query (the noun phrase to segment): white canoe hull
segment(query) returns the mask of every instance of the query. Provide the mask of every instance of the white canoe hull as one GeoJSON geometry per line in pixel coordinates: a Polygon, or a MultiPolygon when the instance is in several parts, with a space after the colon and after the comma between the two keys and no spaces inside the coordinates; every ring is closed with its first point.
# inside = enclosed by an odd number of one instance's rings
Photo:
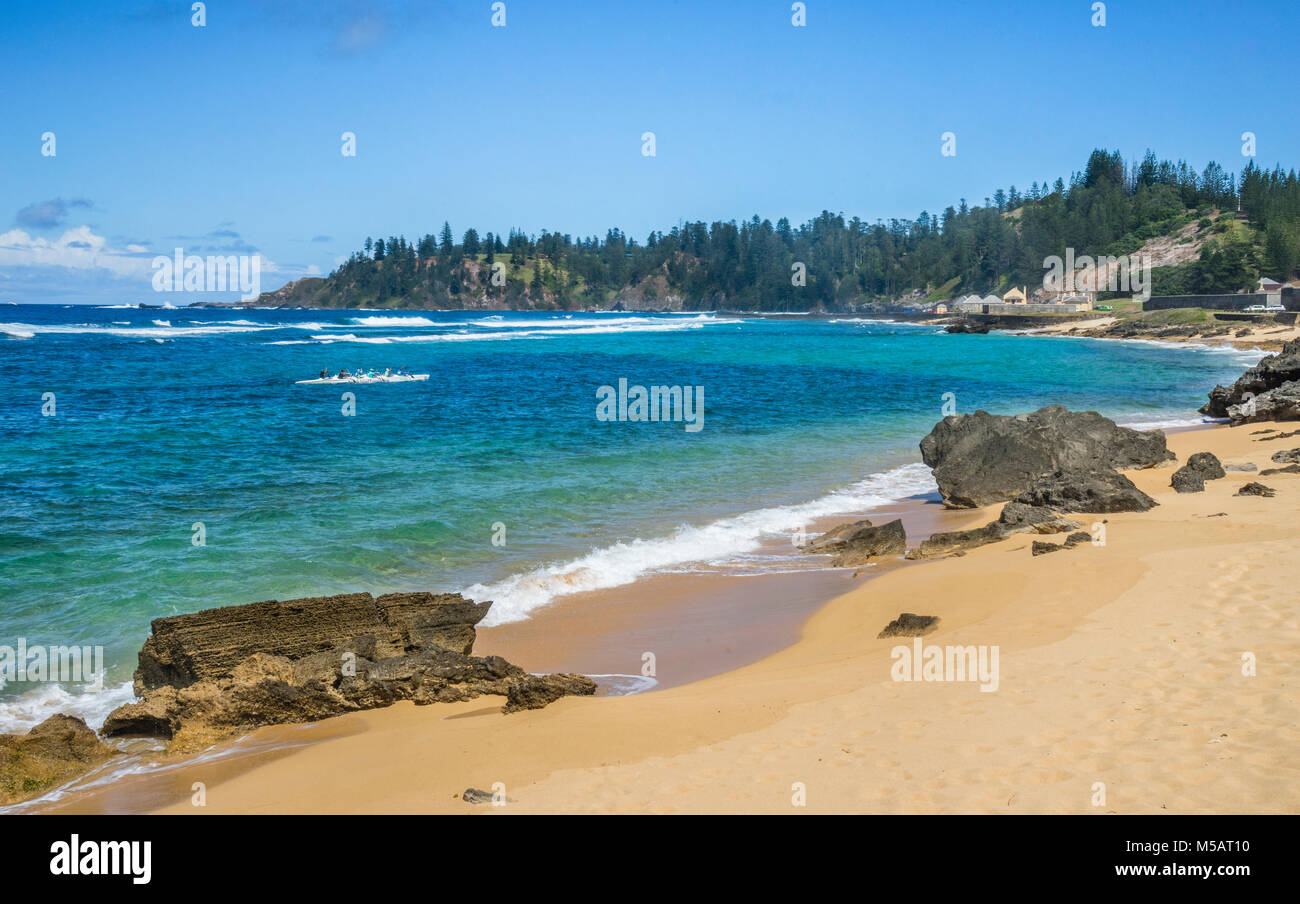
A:
{"type": "Polygon", "coordinates": [[[399,375],[368,377],[349,377],[345,378],[335,377],[296,381],[296,385],[362,385],[382,383],[394,383],[427,381],[430,374],[413,374],[411,375],[399,375]]]}

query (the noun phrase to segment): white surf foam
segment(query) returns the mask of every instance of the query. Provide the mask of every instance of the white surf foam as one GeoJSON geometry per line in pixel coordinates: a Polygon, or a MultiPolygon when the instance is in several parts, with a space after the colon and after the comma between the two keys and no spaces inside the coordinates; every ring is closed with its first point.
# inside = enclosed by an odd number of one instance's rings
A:
{"type": "Polygon", "coordinates": [[[463,330],[454,332],[384,336],[359,336],[354,333],[338,334],[321,334],[311,337],[317,341],[353,342],[374,344],[491,341],[510,341],[520,339],[610,334],[673,332],[703,328],[708,322],[692,321],[679,321],[646,322],[631,324],[576,325],[568,328],[508,329],[491,332],[471,333],[463,330]]]}
{"type": "Polygon", "coordinates": [[[860,324],[864,325],[881,324],[893,326],[899,326],[934,329],[940,329],[942,325],[909,321],[902,321],[885,318],[844,318],[828,320],[829,323],[842,324],[860,324]]]}
{"type": "Polygon", "coordinates": [[[112,710],[135,699],[132,682],[128,681],[120,685],[108,686],[98,692],[77,688],[74,692],[57,683],[40,683],[16,696],[0,700],[0,734],[25,733],[51,716],[60,713],[79,716],[92,728],[98,730],[112,710]]]}
{"type": "Polygon", "coordinates": [[[683,525],[670,536],[647,540],[638,539],[598,549],[569,562],[551,565],[488,584],[476,584],[462,592],[476,601],[492,600],[494,604],[484,622],[484,626],[522,620],[533,610],[565,595],[626,585],[649,573],[681,568],[685,564],[715,562],[724,557],[753,552],[767,538],[789,534],[818,519],[843,513],[858,513],[918,494],[934,492],[937,488],[929,468],[918,462],[883,472],[806,503],[760,509],[717,520],[702,526],[683,525]]]}

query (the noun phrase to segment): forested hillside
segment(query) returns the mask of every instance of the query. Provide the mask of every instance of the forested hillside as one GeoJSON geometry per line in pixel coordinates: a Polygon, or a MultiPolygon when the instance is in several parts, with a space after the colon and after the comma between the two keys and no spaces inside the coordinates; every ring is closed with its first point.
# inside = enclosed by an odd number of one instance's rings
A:
{"type": "Polygon", "coordinates": [[[1044,259],[1072,247],[1078,255],[1126,255],[1163,236],[1188,253],[1168,257],[1181,263],[1155,268],[1154,294],[1232,292],[1253,287],[1260,274],[1286,281],[1300,265],[1300,183],[1294,170],[1261,170],[1252,161],[1237,175],[1212,162],[1198,173],[1184,162],[1161,161],[1150,152],[1139,162],[1126,164],[1118,151],[1094,150],[1083,169],[1068,178],[997,190],[974,206],[964,199],[936,214],[924,211],[914,220],[864,221],[828,211],[801,225],[752,217],[740,222],[692,222],[636,240],[613,227],[602,237],[577,237],[547,230],[534,237],[514,230],[504,235],[468,228],[457,241],[449,224],[412,242],[401,236],[371,239],[326,279],[301,280],[257,302],[325,307],[496,308],[591,308],[626,307],[784,311],[847,309],[920,297],[945,298],[958,293],[998,291],[1012,285],[1041,286],[1044,259]],[[797,284],[798,263],[807,271],[802,285],[797,284]]]}

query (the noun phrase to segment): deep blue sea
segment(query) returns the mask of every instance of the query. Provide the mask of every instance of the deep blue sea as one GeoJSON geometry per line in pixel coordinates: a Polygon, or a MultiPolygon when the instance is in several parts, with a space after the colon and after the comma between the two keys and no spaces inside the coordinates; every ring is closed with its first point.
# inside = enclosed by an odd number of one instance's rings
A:
{"type": "Polygon", "coordinates": [[[496,601],[488,623],[519,619],[567,592],[623,586],[651,572],[726,570],[744,574],[799,566],[759,552],[763,541],[819,517],[847,515],[934,488],[916,448],[952,392],[957,411],[1018,413],[1055,402],[1147,426],[1192,423],[1209,387],[1234,377],[1261,353],[1068,338],[948,335],[932,327],[849,318],[740,319],[709,315],[165,309],[0,305],[0,643],[103,645],[109,691],[92,696],[56,686],[14,683],[0,690],[0,732],[28,727],[57,708],[84,711],[94,726],[122,699],[151,618],[216,606],[352,591],[447,590],[496,601]],[[691,432],[683,422],[607,422],[596,418],[598,388],[627,384],[704,387],[703,427],[691,432]],[[428,382],[361,386],[295,385],[321,370],[400,368],[431,375],[428,382]],[[355,395],[355,413],[344,415],[345,391],[355,395]]]}

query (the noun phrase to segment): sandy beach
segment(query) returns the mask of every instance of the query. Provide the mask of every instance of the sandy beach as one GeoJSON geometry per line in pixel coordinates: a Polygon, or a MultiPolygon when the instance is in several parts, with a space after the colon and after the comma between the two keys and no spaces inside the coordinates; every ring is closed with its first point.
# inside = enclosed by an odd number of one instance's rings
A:
{"type": "MultiPolygon", "coordinates": [[[[868,580],[830,573],[852,587],[810,615],[787,646],[781,633],[808,598],[762,623],[764,642],[783,646],[751,664],[633,696],[563,699],[542,710],[502,716],[498,698],[420,707],[407,703],[306,726],[262,729],[240,743],[261,753],[181,765],[160,776],[116,783],[44,809],[67,812],[149,809],[169,813],[930,813],[1286,813],[1300,809],[1300,658],[1293,575],[1300,562],[1292,496],[1300,490],[1296,475],[1230,472],[1200,494],[1178,495],[1168,487],[1173,465],[1128,474],[1161,504],[1149,513],[1081,517],[1105,523],[1105,542],[1032,558],[1030,535],[1018,535],[946,560],[894,563],[868,580]],[[975,681],[893,681],[891,649],[912,638],[877,639],[882,627],[902,612],[939,616],[938,629],[921,639],[924,644],[998,646],[997,689],[985,693],[975,681]],[[462,801],[465,788],[494,788],[509,797],[504,807],[462,801]],[[1278,489],[1275,498],[1233,495],[1251,479],[1278,489]],[[193,806],[190,788],[202,781],[207,805],[193,806]]],[[[675,620],[686,630],[709,620],[693,605],[687,580],[673,603],[671,583],[636,588],[625,611],[596,613],[574,644],[604,643],[610,661],[641,657],[675,620]]],[[[1168,444],[1180,458],[1211,450],[1227,464],[1251,462],[1264,469],[1274,451],[1296,446],[1253,425],[1172,432],[1168,444]]],[[[539,655],[549,647],[541,628],[582,620],[573,607],[522,625],[483,632],[481,651],[539,655]]],[[[971,526],[997,513],[989,510],[937,513],[943,529],[971,526]]],[[[586,656],[552,643],[547,668],[586,656]]],[[[671,676],[672,658],[660,655],[657,668],[671,676]]],[[[703,597],[727,599],[708,586],[703,597]]]]}

